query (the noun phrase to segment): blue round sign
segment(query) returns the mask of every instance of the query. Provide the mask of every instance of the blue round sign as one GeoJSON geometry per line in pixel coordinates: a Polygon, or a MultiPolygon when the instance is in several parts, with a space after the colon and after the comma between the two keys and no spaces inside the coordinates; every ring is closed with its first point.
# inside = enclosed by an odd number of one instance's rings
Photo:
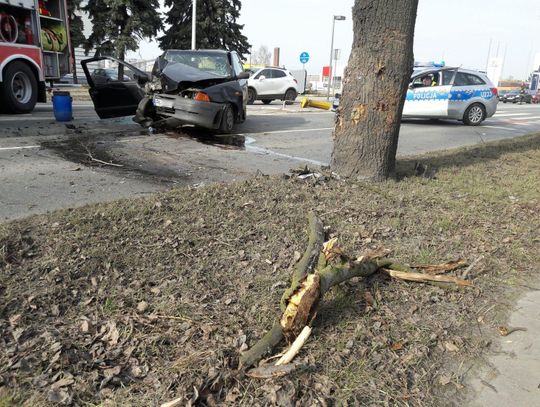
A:
{"type": "Polygon", "coordinates": [[[309,60],[309,54],[306,52],[302,52],[300,55],[300,62],[303,64],[307,63],[309,60]]]}

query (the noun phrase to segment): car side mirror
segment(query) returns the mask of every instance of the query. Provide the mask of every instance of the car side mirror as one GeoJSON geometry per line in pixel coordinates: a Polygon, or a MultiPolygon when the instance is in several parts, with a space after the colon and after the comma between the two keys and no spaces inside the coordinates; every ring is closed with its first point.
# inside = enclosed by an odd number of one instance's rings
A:
{"type": "Polygon", "coordinates": [[[262,81],[266,79],[267,78],[263,75],[262,74],[259,78],[260,81],[262,81]]]}
{"type": "Polygon", "coordinates": [[[249,72],[244,72],[246,71],[242,72],[237,75],[237,79],[248,79],[250,76],[249,72]]]}
{"type": "Polygon", "coordinates": [[[148,82],[149,82],[150,79],[148,75],[146,74],[141,74],[135,73],[134,75],[134,79],[136,80],[139,85],[143,85],[148,82]]]}
{"type": "Polygon", "coordinates": [[[412,83],[411,82],[408,86],[409,89],[413,89],[414,87],[412,83]]]}

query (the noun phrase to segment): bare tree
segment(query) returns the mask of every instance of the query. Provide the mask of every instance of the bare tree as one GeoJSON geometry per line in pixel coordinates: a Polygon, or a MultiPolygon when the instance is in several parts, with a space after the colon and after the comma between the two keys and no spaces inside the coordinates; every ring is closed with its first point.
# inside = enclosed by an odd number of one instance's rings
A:
{"type": "Polygon", "coordinates": [[[413,38],[418,4],[418,0],[355,0],[353,11],[353,26],[354,36],[353,47],[345,77],[343,94],[341,100],[334,135],[334,145],[331,164],[333,170],[343,176],[378,181],[386,179],[395,173],[395,160],[403,105],[413,66],[413,38]]]}
{"type": "Polygon", "coordinates": [[[252,63],[258,65],[269,65],[270,63],[272,54],[266,45],[261,45],[257,51],[252,55],[252,63]]]}

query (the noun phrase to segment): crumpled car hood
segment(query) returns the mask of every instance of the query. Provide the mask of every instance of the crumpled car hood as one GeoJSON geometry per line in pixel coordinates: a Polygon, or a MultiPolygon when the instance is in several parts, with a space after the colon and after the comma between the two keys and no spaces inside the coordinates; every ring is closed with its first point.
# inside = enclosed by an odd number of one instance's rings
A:
{"type": "Polygon", "coordinates": [[[157,74],[161,79],[164,92],[171,92],[180,91],[193,86],[196,85],[203,87],[207,87],[233,80],[233,78],[220,76],[209,72],[203,71],[191,66],[177,62],[169,62],[160,73],[157,74]]]}

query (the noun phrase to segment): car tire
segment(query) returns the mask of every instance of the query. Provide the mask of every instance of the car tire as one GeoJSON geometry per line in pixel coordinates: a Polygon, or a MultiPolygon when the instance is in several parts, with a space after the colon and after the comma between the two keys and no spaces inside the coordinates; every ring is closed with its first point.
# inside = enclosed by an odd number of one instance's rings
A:
{"type": "Polygon", "coordinates": [[[17,114],[26,113],[30,113],[34,108],[37,102],[38,94],[38,83],[33,71],[28,65],[22,62],[16,61],[9,64],[4,71],[3,77],[3,81],[0,85],[0,100],[2,101],[3,109],[6,113],[13,113],[17,114]]]}
{"type": "Polygon", "coordinates": [[[219,129],[220,133],[228,134],[232,132],[235,122],[235,112],[232,106],[233,105],[227,104],[224,109],[222,113],[220,125],[219,129]]]}
{"type": "Polygon", "coordinates": [[[288,101],[293,101],[295,100],[297,96],[297,92],[293,89],[288,89],[285,93],[283,99],[283,100],[288,101]]]}
{"type": "Polygon", "coordinates": [[[477,126],[481,124],[485,120],[487,115],[485,107],[482,104],[476,103],[467,108],[464,114],[463,120],[464,124],[471,126],[477,126]]]}
{"type": "Polygon", "coordinates": [[[252,104],[254,103],[257,97],[257,93],[254,88],[249,88],[248,91],[248,99],[247,103],[251,105],[252,104]]]}
{"type": "Polygon", "coordinates": [[[273,100],[269,99],[264,99],[266,100],[262,100],[263,103],[267,105],[271,103],[273,100]]]}

